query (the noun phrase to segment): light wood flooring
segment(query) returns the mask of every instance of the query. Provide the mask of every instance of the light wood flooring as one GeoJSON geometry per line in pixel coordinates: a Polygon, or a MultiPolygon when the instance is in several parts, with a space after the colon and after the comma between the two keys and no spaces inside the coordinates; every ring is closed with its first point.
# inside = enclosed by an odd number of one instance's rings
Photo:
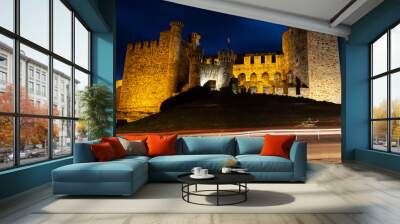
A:
{"type": "Polygon", "coordinates": [[[341,163],[341,143],[339,142],[316,142],[314,143],[312,142],[307,144],[307,155],[308,161],[312,162],[325,163],[341,163]]]}
{"type": "MultiPolygon", "coordinates": [[[[94,223],[117,224],[202,224],[218,224],[222,223],[233,224],[255,224],[266,223],[270,224],[281,223],[302,223],[306,224],[321,223],[359,223],[400,224],[400,175],[375,168],[356,163],[338,164],[317,163],[313,162],[310,166],[308,182],[320,184],[349,202],[356,201],[365,204],[360,213],[350,214],[150,214],[38,214],[33,212],[39,207],[54,199],[48,186],[44,186],[31,191],[0,202],[0,223],[26,223],[30,224],[71,223],[96,224],[94,223]]],[[[315,203],[319,203],[316,199],[315,203]]]]}

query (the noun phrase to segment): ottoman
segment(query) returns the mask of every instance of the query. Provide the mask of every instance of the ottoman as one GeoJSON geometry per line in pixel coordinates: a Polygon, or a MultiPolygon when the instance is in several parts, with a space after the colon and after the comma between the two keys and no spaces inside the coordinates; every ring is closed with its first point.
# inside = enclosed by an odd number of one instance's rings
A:
{"type": "Polygon", "coordinates": [[[148,178],[148,165],[146,160],[136,159],[123,159],[114,161],[102,162],[76,163],[60,167],[52,171],[53,187],[53,193],[56,194],[79,195],[131,195],[137,191],[141,186],[147,182],[148,178]]]}

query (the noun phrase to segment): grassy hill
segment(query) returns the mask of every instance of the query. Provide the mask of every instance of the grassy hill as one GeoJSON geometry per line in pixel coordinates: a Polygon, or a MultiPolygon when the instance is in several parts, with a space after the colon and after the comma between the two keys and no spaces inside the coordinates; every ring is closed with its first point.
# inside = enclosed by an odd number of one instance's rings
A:
{"type": "Polygon", "coordinates": [[[119,124],[117,127],[117,133],[136,132],[158,132],[184,130],[215,129],[259,128],[298,127],[304,128],[311,127],[340,127],[340,105],[326,102],[315,101],[310,99],[282,96],[259,94],[242,94],[236,95],[229,92],[211,92],[204,88],[196,88],[164,101],[161,107],[161,112],[137,121],[125,124],[119,124]]]}

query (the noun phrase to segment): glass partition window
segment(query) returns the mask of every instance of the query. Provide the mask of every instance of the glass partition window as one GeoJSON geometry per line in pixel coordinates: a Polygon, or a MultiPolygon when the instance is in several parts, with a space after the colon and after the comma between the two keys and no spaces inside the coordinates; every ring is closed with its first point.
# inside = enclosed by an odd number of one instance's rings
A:
{"type": "Polygon", "coordinates": [[[391,33],[391,44],[390,42],[391,50],[391,69],[395,69],[400,67],[400,24],[399,24],[391,30],[390,35],[391,33]]]}
{"type": "Polygon", "coordinates": [[[76,64],[77,64],[83,68],[88,69],[89,69],[89,32],[77,18],[75,18],[75,60],[76,64]]]}
{"type": "Polygon", "coordinates": [[[372,65],[373,76],[375,76],[387,71],[387,49],[388,51],[387,44],[387,34],[384,34],[384,35],[377,40],[377,41],[372,44],[372,52],[373,52],[372,57],[372,61],[373,67],[372,65]]]}
{"type": "Polygon", "coordinates": [[[59,157],[67,155],[70,155],[72,152],[72,121],[70,120],[56,119],[57,120],[53,120],[53,132],[52,136],[53,148],[53,157],[59,157]]]}
{"type": "Polygon", "coordinates": [[[0,115],[0,137],[1,135],[0,142],[0,170],[3,169],[13,167],[14,163],[14,141],[13,143],[14,134],[13,117],[11,116],[4,116],[0,115]]]}
{"type": "Polygon", "coordinates": [[[14,74],[13,69],[14,53],[13,55],[14,47],[14,43],[12,39],[7,37],[0,34],[0,92],[0,112],[14,112],[14,74]]]}
{"type": "Polygon", "coordinates": [[[48,115],[49,103],[48,92],[49,82],[48,78],[49,74],[48,65],[49,59],[48,55],[44,54],[29,47],[25,45],[21,44],[20,47],[20,96],[19,100],[20,108],[20,112],[24,114],[48,115]],[[29,73],[29,69],[37,75],[32,79],[28,77],[27,72],[29,73]]]}
{"type": "Polygon", "coordinates": [[[19,128],[20,132],[19,141],[19,157],[21,165],[25,164],[37,162],[49,159],[49,148],[48,133],[49,129],[48,124],[48,119],[43,118],[23,117],[20,120],[20,124],[19,128]]]}
{"type": "Polygon", "coordinates": [[[81,112],[81,108],[79,107],[81,94],[84,89],[89,85],[89,74],[87,74],[78,70],[75,70],[75,117],[80,117],[81,112]]]}
{"type": "Polygon", "coordinates": [[[74,142],[87,140],[87,132],[85,123],[79,120],[80,113],[79,102],[79,93],[90,85],[90,32],[85,25],[66,2],[61,0],[0,0],[0,160],[0,170],[8,169],[72,155],[74,142]],[[20,22],[14,25],[14,21],[20,22]]]}
{"type": "Polygon", "coordinates": [[[400,153],[400,88],[398,88],[400,85],[400,24],[390,29],[378,38],[370,45],[371,59],[371,79],[370,77],[371,86],[371,149],[396,153],[400,153]]]}
{"type": "Polygon", "coordinates": [[[374,88],[372,90],[372,101],[373,109],[372,118],[376,119],[379,118],[386,118],[387,116],[387,78],[386,76],[378,78],[374,79],[373,78],[372,84],[374,88]]]}
{"type": "Polygon", "coordinates": [[[63,57],[67,59],[71,60],[72,49],[72,12],[59,0],[53,0],[53,51],[63,57]]]}
{"type": "Polygon", "coordinates": [[[388,125],[387,121],[376,121],[372,122],[373,142],[373,148],[377,150],[386,151],[387,151],[388,147],[387,146],[388,139],[387,132],[387,125],[388,125]]]}
{"type": "Polygon", "coordinates": [[[72,70],[71,66],[65,64],[55,59],[53,61],[53,101],[53,115],[57,116],[66,117],[72,117],[72,94],[73,96],[72,89],[72,70]]]}
{"type": "Polygon", "coordinates": [[[1,0],[0,3],[0,26],[11,31],[15,30],[14,29],[14,0],[1,0]]]}
{"type": "Polygon", "coordinates": [[[49,0],[34,0],[36,1],[28,0],[20,0],[20,35],[29,40],[45,48],[49,48],[49,13],[45,13],[49,11],[49,0]]]}

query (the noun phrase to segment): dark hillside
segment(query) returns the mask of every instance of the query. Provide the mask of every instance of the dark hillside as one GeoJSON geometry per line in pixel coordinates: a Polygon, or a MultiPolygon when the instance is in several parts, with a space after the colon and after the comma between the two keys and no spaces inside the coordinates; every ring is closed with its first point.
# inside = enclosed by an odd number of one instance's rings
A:
{"type": "Polygon", "coordinates": [[[165,101],[161,107],[161,112],[131,123],[118,126],[118,133],[131,132],[158,132],[184,130],[215,129],[252,128],[263,128],[286,127],[296,128],[323,127],[340,127],[340,105],[326,102],[320,102],[309,99],[284,96],[257,94],[252,95],[248,94],[233,94],[228,91],[211,92],[204,88],[196,88],[171,98],[165,101]]]}

